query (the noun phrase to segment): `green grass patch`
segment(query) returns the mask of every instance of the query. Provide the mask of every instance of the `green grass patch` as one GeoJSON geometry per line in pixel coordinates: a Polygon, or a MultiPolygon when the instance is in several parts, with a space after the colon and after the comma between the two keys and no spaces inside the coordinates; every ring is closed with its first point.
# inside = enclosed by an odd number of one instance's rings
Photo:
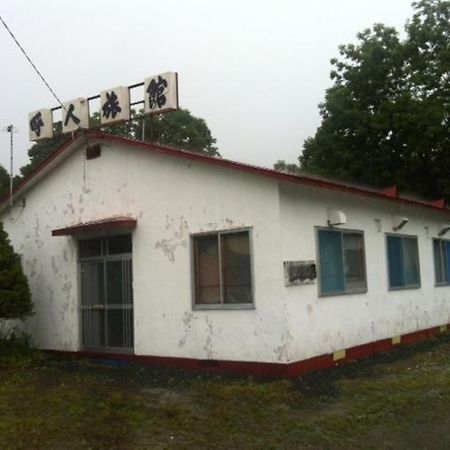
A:
{"type": "Polygon", "coordinates": [[[85,361],[59,360],[36,353],[13,359],[0,356],[0,448],[5,449],[200,449],[296,449],[300,448],[329,449],[449,448],[450,404],[450,338],[443,339],[402,349],[364,361],[340,367],[335,370],[313,374],[292,381],[212,376],[136,366],[109,366],[85,361]]]}

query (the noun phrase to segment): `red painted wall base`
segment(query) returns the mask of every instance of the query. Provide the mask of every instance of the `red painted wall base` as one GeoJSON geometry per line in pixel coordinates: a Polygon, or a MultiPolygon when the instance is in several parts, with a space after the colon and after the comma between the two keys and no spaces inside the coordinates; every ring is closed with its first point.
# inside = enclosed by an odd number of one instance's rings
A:
{"type": "Polygon", "coordinates": [[[72,352],[53,350],[44,350],[48,353],[79,358],[102,359],[116,360],[149,365],[157,367],[173,368],[189,370],[201,370],[213,373],[225,373],[230,374],[264,376],[280,378],[294,378],[307,373],[331,368],[348,362],[369,357],[377,353],[384,352],[400,346],[420,342],[443,333],[448,328],[435,327],[403,335],[402,334],[399,343],[394,343],[393,339],[385,339],[345,349],[345,356],[336,362],[332,354],[327,354],[304,360],[290,363],[274,363],[239,361],[213,360],[203,360],[188,358],[153,356],[145,356],[129,354],[105,353],[98,353],[82,351],[78,352],[72,352]]]}

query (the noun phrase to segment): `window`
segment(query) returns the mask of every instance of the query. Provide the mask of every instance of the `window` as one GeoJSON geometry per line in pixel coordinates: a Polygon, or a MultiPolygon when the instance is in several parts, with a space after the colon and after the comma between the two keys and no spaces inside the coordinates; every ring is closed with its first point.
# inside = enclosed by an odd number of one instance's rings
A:
{"type": "Polygon", "coordinates": [[[225,231],[211,234],[193,236],[194,277],[195,285],[194,304],[203,307],[230,307],[238,305],[252,305],[252,290],[249,231],[237,231],[233,232],[225,231]]]}
{"type": "Polygon", "coordinates": [[[102,256],[106,255],[121,254],[132,253],[132,240],[131,235],[127,234],[128,235],[116,235],[103,238],[84,239],[79,241],[79,256],[81,259],[85,258],[102,256]]]}
{"type": "Polygon", "coordinates": [[[359,232],[324,229],[319,229],[318,232],[320,294],[326,295],[365,292],[367,288],[364,243],[363,233],[359,232]]]}
{"type": "Polygon", "coordinates": [[[415,237],[391,235],[387,235],[387,253],[388,263],[389,287],[395,289],[400,288],[420,287],[420,277],[419,260],[417,238],[415,237]]]}
{"type": "Polygon", "coordinates": [[[435,279],[437,285],[446,285],[450,284],[450,241],[439,239],[434,239],[433,242],[434,264],[435,270],[435,279]]]}

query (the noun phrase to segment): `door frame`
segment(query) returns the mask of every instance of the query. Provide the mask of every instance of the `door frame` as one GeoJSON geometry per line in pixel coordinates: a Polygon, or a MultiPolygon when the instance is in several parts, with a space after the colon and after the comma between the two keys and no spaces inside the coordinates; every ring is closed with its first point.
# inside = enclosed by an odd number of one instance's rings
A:
{"type": "Polygon", "coordinates": [[[107,239],[117,236],[129,235],[132,243],[132,233],[121,233],[112,235],[92,236],[90,235],[77,239],[77,271],[79,294],[78,310],[79,312],[78,326],[79,332],[79,348],[83,351],[105,353],[117,353],[134,354],[134,306],[133,283],[133,264],[132,251],[127,253],[120,253],[109,255],[105,250],[107,247],[107,239]],[[83,311],[91,309],[83,306],[83,283],[81,270],[83,264],[90,264],[92,263],[103,263],[103,286],[105,296],[102,310],[105,311],[103,327],[103,334],[105,341],[105,346],[94,346],[84,345],[83,338],[83,311]],[[130,303],[112,304],[107,304],[107,263],[113,261],[130,261],[129,280],[131,297],[130,303]],[[115,347],[106,345],[108,338],[107,321],[108,310],[119,310],[117,309],[131,311],[132,316],[131,321],[131,347],[115,347]],[[79,241],[96,240],[101,240],[101,255],[86,257],[80,257],[79,241]]]}

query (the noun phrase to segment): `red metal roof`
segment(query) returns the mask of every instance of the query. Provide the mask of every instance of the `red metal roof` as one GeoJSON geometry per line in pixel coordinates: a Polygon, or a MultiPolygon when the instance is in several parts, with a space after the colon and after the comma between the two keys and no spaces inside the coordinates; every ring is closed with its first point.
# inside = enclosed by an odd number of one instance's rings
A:
{"type": "Polygon", "coordinates": [[[93,232],[99,233],[120,230],[130,230],[135,228],[137,224],[137,220],[130,217],[112,217],[104,219],[82,223],[63,228],[52,230],[52,236],[72,236],[85,234],[93,232]]]}
{"type": "MultiPolygon", "coordinates": [[[[59,158],[63,156],[66,151],[73,150],[78,141],[82,142],[87,139],[94,139],[98,141],[110,141],[177,158],[202,162],[204,163],[274,179],[280,181],[330,190],[408,205],[430,209],[447,213],[450,209],[446,207],[444,200],[430,201],[424,201],[400,196],[397,189],[392,188],[385,190],[377,190],[306,175],[293,175],[266,168],[259,167],[217,157],[213,157],[157,144],[140,141],[95,130],[83,130],[76,133],[74,139],[69,141],[64,144],[16,187],[14,191],[14,196],[19,195],[27,189],[39,175],[43,176],[56,165],[59,158]]],[[[0,208],[5,207],[8,202],[8,195],[0,200],[0,208]]]]}

